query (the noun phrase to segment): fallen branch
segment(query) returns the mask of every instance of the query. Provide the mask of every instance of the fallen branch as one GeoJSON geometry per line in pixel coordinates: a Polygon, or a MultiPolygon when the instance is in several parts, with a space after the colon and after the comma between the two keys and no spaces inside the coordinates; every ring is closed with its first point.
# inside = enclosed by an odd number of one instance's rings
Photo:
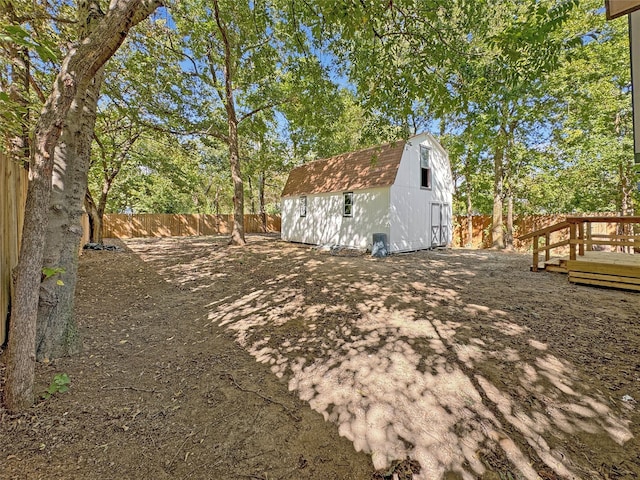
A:
{"type": "Polygon", "coordinates": [[[159,391],[154,389],[143,389],[131,386],[111,386],[103,385],[100,389],[107,390],[132,390],[140,392],[155,393],[159,393],[159,391]]]}
{"type": "Polygon", "coordinates": [[[175,453],[173,457],[169,463],[166,466],[167,469],[170,469],[179,454],[189,439],[198,434],[201,430],[198,430],[187,435],[182,443],[175,453]]]}
{"type": "Polygon", "coordinates": [[[240,385],[236,380],[234,376],[230,373],[225,373],[220,376],[227,376],[239,390],[245,392],[254,394],[266,401],[275,404],[279,405],[286,411],[288,415],[296,421],[300,421],[303,419],[288,407],[283,403],[273,399],[273,398],[266,396],[262,394],[258,391],[245,388],[240,385]]]}

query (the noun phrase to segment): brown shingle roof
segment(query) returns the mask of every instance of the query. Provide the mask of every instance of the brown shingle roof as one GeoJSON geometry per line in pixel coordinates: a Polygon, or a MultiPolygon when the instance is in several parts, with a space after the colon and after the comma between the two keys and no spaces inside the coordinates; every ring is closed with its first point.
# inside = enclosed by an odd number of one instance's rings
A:
{"type": "Polygon", "coordinates": [[[406,141],[398,141],[393,143],[378,146],[355,152],[348,153],[325,159],[313,161],[295,168],[290,172],[287,182],[282,193],[282,197],[310,194],[357,190],[386,186],[390,186],[394,183],[406,141]]]}

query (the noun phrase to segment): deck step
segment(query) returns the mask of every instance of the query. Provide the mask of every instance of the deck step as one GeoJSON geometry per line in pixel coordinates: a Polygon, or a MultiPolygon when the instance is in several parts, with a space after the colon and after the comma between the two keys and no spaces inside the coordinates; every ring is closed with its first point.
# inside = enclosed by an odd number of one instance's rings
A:
{"type": "Polygon", "coordinates": [[[618,277],[609,275],[591,274],[587,274],[580,272],[570,272],[568,278],[571,283],[590,285],[607,287],[627,290],[640,291],[640,281],[637,279],[629,279],[629,277],[618,277]]]}
{"type": "Polygon", "coordinates": [[[557,273],[561,273],[565,274],[568,273],[566,266],[556,265],[548,265],[545,269],[546,271],[551,272],[557,273]]]}
{"type": "Polygon", "coordinates": [[[636,265],[620,263],[607,263],[590,260],[567,260],[567,267],[570,272],[580,272],[619,276],[623,277],[640,278],[640,265],[636,265]]]}
{"type": "MultiPolygon", "coordinates": [[[[567,273],[566,260],[559,258],[553,258],[549,260],[543,261],[538,263],[538,271],[545,271],[559,273],[567,273]]],[[[530,268],[531,272],[533,270],[532,265],[530,268]]]]}
{"type": "Polygon", "coordinates": [[[576,261],[567,261],[567,266],[569,270],[569,281],[575,283],[608,287],[629,290],[640,291],[640,266],[608,263],[602,263],[590,261],[576,261]]]}

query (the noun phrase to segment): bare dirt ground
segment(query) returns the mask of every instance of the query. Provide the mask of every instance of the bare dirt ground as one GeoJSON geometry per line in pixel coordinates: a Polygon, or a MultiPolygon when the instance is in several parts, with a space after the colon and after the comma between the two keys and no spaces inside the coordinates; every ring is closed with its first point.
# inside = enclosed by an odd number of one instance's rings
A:
{"type": "Polygon", "coordinates": [[[77,314],[85,344],[83,354],[37,367],[38,392],[45,390],[57,372],[71,377],[71,390],[40,402],[24,415],[11,416],[0,409],[0,478],[49,479],[61,478],[326,479],[474,479],[638,478],[640,474],[640,415],[640,294],[570,285],[563,275],[528,272],[529,255],[470,250],[426,251],[375,259],[365,256],[333,255],[268,237],[252,236],[246,248],[228,247],[223,237],[126,240],[119,252],[85,252],[81,261],[77,314]]]}

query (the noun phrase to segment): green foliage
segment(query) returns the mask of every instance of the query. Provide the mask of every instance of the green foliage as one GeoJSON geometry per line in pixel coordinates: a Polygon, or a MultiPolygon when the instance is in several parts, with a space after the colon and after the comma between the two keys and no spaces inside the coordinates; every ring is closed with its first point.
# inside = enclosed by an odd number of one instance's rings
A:
{"type": "MultiPolygon", "coordinates": [[[[48,279],[57,275],[60,275],[65,273],[65,269],[61,267],[43,267],[42,269],[42,273],[43,279],[48,279]]],[[[64,285],[63,281],[59,278],[56,282],[57,285],[62,286],[64,285]]]]}
{"type": "Polygon", "coordinates": [[[589,40],[573,51],[571,61],[565,62],[548,82],[549,93],[556,101],[552,114],[555,127],[551,133],[551,144],[548,150],[549,159],[536,176],[540,179],[532,203],[544,204],[545,200],[555,200],[551,209],[580,212],[599,211],[620,211],[633,200],[631,191],[638,180],[633,171],[633,147],[627,21],[606,22],[599,10],[601,3],[591,0],[582,3],[580,12],[566,26],[572,33],[577,32],[589,40]]]}
{"type": "Polygon", "coordinates": [[[513,197],[516,213],[575,212],[618,210],[630,199],[633,184],[630,97],[626,21],[605,22],[599,0],[453,0],[446,5],[436,0],[284,2],[246,2],[187,0],[172,8],[173,22],[160,17],[138,28],[109,68],[96,134],[108,155],[95,154],[90,189],[98,196],[106,174],[118,171],[107,200],[107,211],[231,212],[232,183],[228,165],[228,114],[224,78],[227,67],[233,75],[232,89],[240,139],[240,155],[248,211],[278,211],[280,192],[289,169],[303,162],[376,144],[440,126],[441,139],[449,151],[456,187],[455,210],[461,213],[490,213],[493,207],[496,152],[502,152],[502,197],[513,197]],[[140,137],[118,164],[116,154],[135,131],[140,137]],[[217,6],[230,50],[225,53],[223,34],[213,14],[217,6]]]}
{"type": "MultiPolygon", "coordinates": [[[[260,196],[264,196],[264,209],[277,212],[280,192],[289,169],[297,164],[409,135],[420,129],[440,130],[450,154],[456,186],[456,211],[491,212],[496,151],[504,152],[503,196],[514,198],[516,213],[619,211],[638,199],[633,161],[627,22],[623,19],[605,22],[601,0],[452,0],[445,4],[438,0],[384,2],[348,0],[250,2],[186,0],[149,22],[139,25],[107,67],[96,132],[89,188],[97,201],[103,194],[106,211],[230,212],[232,191],[227,152],[228,130],[224,78],[226,68],[233,74],[233,106],[239,119],[240,153],[249,211],[257,210],[260,196]],[[224,33],[212,15],[217,4],[224,33]],[[224,52],[224,34],[231,50],[224,52]]],[[[29,136],[41,105],[34,84],[45,94],[66,46],[76,35],[75,6],[66,2],[42,3],[14,0],[0,7],[0,129],[7,135],[29,136]],[[16,74],[24,59],[29,66],[30,88],[16,74]]]]}
{"type": "Polygon", "coordinates": [[[35,52],[43,62],[57,62],[61,59],[61,54],[56,43],[46,38],[42,39],[34,38],[29,31],[19,25],[6,25],[0,29],[0,42],[6,42],[13,43],[18,46],[25,47],[35,52]]]}
{"type": "Polygon", "coordinates": [[[52,396],[58,394],[67,392],[69,390],[70,382],[70,378],[67,373],[55,374],[50,385],[45,392],[41,395],[44,400],[48,399],[52,396]]]}
{"type": "Polygon", "coordinates": [[[208,212],[228,213],[233,206],[228,151],[229,107],[226,103],[225,78],[229,62],[233,107],[238,123],[242,172],[249,204],[247,211],[257,211],[257,199],[265,198],[263,208],[273,212],[279,209],[279,195],[289,169],[304,160],[338,153],[369,145],[387,137],[379,133],[380,122],[365,113],[351,92],[339,88],[331,78],[329,70],[312,52],[307,35],[292,22],[288,6],[277,2],[258,3],[218,1],[221,26],[216,20],[211,2],[191,0],[172,10],[176,29],[169,28],[161,18],[138,30],[125,45],[107,71],[105,95],[96,129],[98,143],[89,186],[95,198],[105,191],[105,178],[113,178],[105,210],[110,211],[208,212]],[[134,124],[145,129],[137,143],[124,157],[115,155],[134,124]],[[223,47],[227,40],[229,52],[223,47]]]}
{"type": "MultiPolygon", "coordinates": [[[[5,137],[16,136],[28,138],[32,131],[41,104],[62,57],[62,51],[72,36],[73,8],[68,2],[33,2],[25,0],[0,1],[0,88],[0,130],[5,137]]],[[[0,144],[0,150],[5,150],[6,144],[3,140],[0,144]]]]}
{"type": "Polygon", "coordinates": [[[504,183],[503,197],[513,196],[516,213],[616,211],[629,202],[630,185],[635,183],[630,166],[632,160],[631,141],[628,48],[625,22],[605,22],[600,2],[591,0],[580,2],[536,2],[535,9],[523,2],[497,1],[494,14],[480,25],[486,33],[470,40],[470,51],[480,53],[465,65],[456,66],[453,85],[458,103],[448,124],[448,131],[462,147],[450,149],[454,174],[458,178],[457,201],[459,211],[467,211],[467,195],[472,194],[473,211],[483,213],[490,187],[480,185],[490,174],[496,149],[502,149],[505,160],[501,177],[504,183]]]}

